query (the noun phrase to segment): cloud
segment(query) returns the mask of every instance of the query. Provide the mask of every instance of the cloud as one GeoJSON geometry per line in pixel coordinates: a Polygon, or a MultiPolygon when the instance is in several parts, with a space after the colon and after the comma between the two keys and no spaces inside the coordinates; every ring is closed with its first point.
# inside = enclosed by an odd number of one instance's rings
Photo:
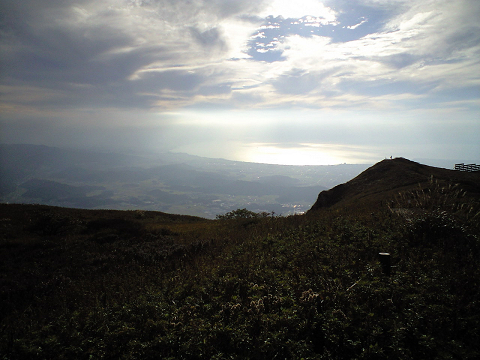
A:
{"type": "Polygon", "coordinates": [[[274,81],[273,84],[275,88],[279,93],[286,94],[305,94],[309,93],[317,88],[321,85],[322,78],[327,77],[327,74],[315,73],[310,73],[302,69],[294,69],[284,74],[283,74],[274,81]]]}
{"type": "MultiPolygon", "coordinates": [[[[342,1],[322,2],[307,0],[294,3],[286,1],[197,1],[193,2],[164,0],[118,2],[112,0],[100,3],[86,0],[70,3],[51,1],[6,2],[1,47],[3,75],[2,85],[6,92],[18,94],[16,104],[38,106],[42,103],[42,95],[38,94],[33,102],[19,90],[27,84],[29,89],[43,89],[43,106],[89,106],[155,108],[169,108],[207,102],[225,101],[230,93],[231,107],[236,106],[240,98],[253,100],[252,94],[258,94],[257,106],[281,103],[284,95],[312,95],[295,99],[284,96],[285,103],[323,106],[332,102],[348,101],[348,84],[359,82],[384,81],[386,87],[408,82],[421,84],[419,88],[428,89],[426,85],[437,81],[439,87],[447,87],[459,82],[472,82],[472,72],[477,64],[480,34],[476,19],[480,9],[477,1],[364,1],[355,5],[356,17],[349,15],[342,1]],[[302,17],[306,14],[325,20],[318,28],[318,35],[287,33],[268,43],[259,43],[256,55],[248,50],[249,39],[260,39],[261,32],[252,38],[256,30],[261,28],[262,16],[302,17]],[[342,29],[354,35],[353,40],[341,41],[334,34],[342,29]],[[367,25],[376,30],[357,38],[367,25]],[[339,20],[346,22],[343,27],[336,25],[339,20]]],[[[359,95],[359,86],[353,85],[350,100],[359,95]]],[[[365,99],[372,97],[372,92],[366,92],[365,99]]],[[[283,30],[289,22],[279,24],[283,30]]]]}
{"type": "MultiPolygon", "coordinates": [[[[2,83],[12,91],[26,83],[32,88],[39,87],[50,92],[63,91],[62,100],[70,96],[70,103],[80,106],[90,101],[86,92],[93,94],[97,103],[104,102],[104,106],[122,106],[128,98],[127,104],[140,107],[153,106],[161,100],[170,99],[170,94],[165,98],[160,90],[167,89],[182,93],[190,91],[202,81],[199,76],[203,71],[196,71],[196,76],[185,73],[238,55],[239,39],[251,33],[255,27],[254,23],[236,18],[226,24],[222,22],[229,17],[248,12],[257,6],[254,2],[242,1],[187,2],[183,1],[107,1],[100,3],[92,1],[77,1],[71,4],[60,1],[28,1],[23,2],[7,2],[5,18],[9,20],[2,28],[1,48],[3,75],[2,83]],[[164,71],[169,68],[177,68],[178,71],[164,71]]],[[[57,99],[44,97],[45,104],[55,105],[57,99]]],[[[17,102],[29,102],[24,97],[17,102]]]]}
{"type": "MultiPolygon", "coordinates": [[[[158,138],[169,137],[186,144],[174,131],[185,134],[184,117],[201,118],[207,129],[201,134],[214,134],[210,139],[228,134],[228,139],[246,139],[250,142],[278,144],[286,143],[305,144],[369,141],[377,143],[364,129],[372,128],[387,139],[396,142],[394,129],[404,120],[398,113],[415,114],[424,110],[428,116],[419,121],[425,124],[428,117],[438,117],[437,108],[453,117],[478,115],[480,104],[478,69],[480,60],[480,3],[476,0],[364,0],[353,2],[345,0],[300,0],[295,2],[275,0],[106,0],[101,2],[90,0],[3,0],[0,18],[0,109],[4,126],[8,121],[9,135],[14,137],[14,121],[20,119],[32,126],[38,118],[54,133],[62,134],[62,124],[72,121],[79,132],[82,116],[85,126],[112,128],[118,123],[130,122],[132,128],[148,121],[168,122],[168,127],[158,130],[158,138]],[[312,119],[296,128],[287,124],[306,114],[312,119]],[[349,118],[355,121],[325,121],[325,116],[349,118]],[[222,130],[223,122],[232,128],[232,123],[249,125],[234,127],[235,131],[222,130]],[[155,116],[178,111],[183,117],[155,116]],[[356,114],[369,112],[373,118],[356,114]],[[210,123],[212,117],[219,121],[210,123]]],[[[194,142],[198,133],[191,129],[189,137],[194,142]]],[[[408,129],[415,129],[415,122],[409,122],[408,129]]],[[[442,122],[442,129],[453,129],[442,122]]]]}
{"type": "Polygon", "coordinates": [[[335,22],[336,18],[336,13],[332,9],[327,7],[321,2],[317,0],[298,0],[294,2],[287,0],[272,0],[258,16],[264,17],[271,16],[276,17],[280,16],[284,18],[301,18],[305,16],[312,16],[323,19],[324,24],[335,22]]]}
{"type": "Polygon", "coordinates": [[[360,26],[367,22],[368,22],[368,20],[364,18],[360,22],[354,25],[345,26],[349,29],[354,30],[358,28],[360,26]]]}
{"type": "MultiPolygon", "coordinates": [[[[411,82],[413,86],[429,91],[433,89],[429,84],[437,82],[439,87],[451,86],[456,87],[455,83],[465,84],[473,80],[472,76],[478,63],[478,57],[470,54],[479,52],[480,36],[476,20],[471,14],[472,9],[465,5],[461,6],[456,2],[443,2],[438,8],[431,3],[415,6],[408,11],[391,19],[384,27],[383,31],[370,34],[359,39],[343,43],[333,43],[329,37],[322,36],[302,37],[298,35],[287,36],[282,46],[284,50],[283,55],[292,68],[301,68],[312,73],[329,69],[337,69],[322,83],[333,89],[341,85],[342,94],[348,94],[348,84],[383,80],[386,88],[390,84],[393,89],[400,83],[411,82]],[[459,44],[459,38],[467,39],[459,44]],[[448,67],[450,74],[444,72],[448,67]],[[453,26],[461,22],[462,26],[453,26]],[[456,38],[457,42],[451,40],[456,38]]],[[[289,69],[281,76],[288,77],[289,69]]],[[[290,75],[292,82],[296,77],[290,75]]],[[[373,94],[365,93],[366,97],[373,94]]]]}

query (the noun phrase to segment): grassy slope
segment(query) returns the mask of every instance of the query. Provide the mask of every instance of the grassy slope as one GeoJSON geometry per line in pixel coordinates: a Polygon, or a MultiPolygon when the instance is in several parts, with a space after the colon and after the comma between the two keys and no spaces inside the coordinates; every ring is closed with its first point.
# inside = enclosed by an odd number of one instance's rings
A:
{"type": "Polygon", "coordinates": [[[407,214],[391,211],[388,206],[368,208],[368,201],[361,211],[339,207],[315,211],[305,216],[217,221],[152,212],[93,211],[22,205],[0,205],[0,288],[1,294],[0,351],[6,359],[101,358],[149,359],[153,358],[190,359],[214,358],[251,359],[280,358],[341,359],[428,359],[476,359],[480,354],[477,336],[480,331],[480,286],[478,208],[474,197],[463,196],[456,188],[448,192],[438,185],[426,196],[415,195],[416,184],[391,199],[397,208],[411,207],[407,214]],[[377,260],[377,252],[391,252],[395,266],[391,277],[383,275],[377,260]]]}
{"type": "Polygon", "coordinates": [[[360,207],[364,206],[371,207],[380,205],[384,202],[391,199],[394,194],[410,190],[414,187],[424,189],[432,188],[439,185],[445,187],[456,185],[473,198],[480,198],[480,172],[470,173],[438,168],[420,164],[403,158],[398,158],[391,160],[384,160],[376,164],[345,184],[341,184],[329,190],[320,193],[316,203],[312,206],[312,210],[328,207],[360,207]]]}

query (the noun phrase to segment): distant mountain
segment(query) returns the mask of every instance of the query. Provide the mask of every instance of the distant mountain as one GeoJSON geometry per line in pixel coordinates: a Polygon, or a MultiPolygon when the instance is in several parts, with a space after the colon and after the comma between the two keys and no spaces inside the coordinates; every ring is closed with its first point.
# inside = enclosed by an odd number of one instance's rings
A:
{"type": "Polygon", "coordinates": [[[363,172],[348,182],[336,186],[329,190],[320,192],[316,201],[310,211],[326,208],[351,207],[355,208],[370,207],[375,204],[379,205],[392,199],[399,192],[417,189],[425,189],[433,186],[442,187],[455,186],[462,189],[467,197],[480,197],[480,172],[471,173],[445,169],[425,165],[402,158],[396,158],[392,160],[383,160],[363,172]]]}

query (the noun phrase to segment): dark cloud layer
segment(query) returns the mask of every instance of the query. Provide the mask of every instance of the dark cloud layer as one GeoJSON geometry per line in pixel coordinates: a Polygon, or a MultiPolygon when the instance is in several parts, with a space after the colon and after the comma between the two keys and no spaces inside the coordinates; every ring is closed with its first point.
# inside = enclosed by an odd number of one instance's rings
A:
{"type": "MultiPolygon", "coordinates": [[[[5,1],[1,25],[2,83],[12,86],[27,86],[64,91],[62,102],[81,105],[90,100],[88,94],[98,103],[103,101],[105,106],[125,106],[126,99],[130,99],[126,104],[142,107],[155,105],[153,99],[162,97],[158,90],[167,89],[179,92],[190,91],[199,84],[199,74],[191,75],[183,71],[165,71],[153,73],[131,80],[131,75],[151,65],[159,67],[190,65],[195,58],[208,60],[212,51],[220,53],[227,47],[221,31],[213,25],[219,19],[229,16],[245,8],[247,2],[199,2],[190,4],[184,1],[111,1],[104,4],[90,1],[25,1],[19,2],[5,1]],[[199,12],[205,14],[204,18],[211,21],[213,26],[206,29],[199,29],[199,12]]],[[[46,104],[56,105],[57,101],[45,99],[46,104]]]]}

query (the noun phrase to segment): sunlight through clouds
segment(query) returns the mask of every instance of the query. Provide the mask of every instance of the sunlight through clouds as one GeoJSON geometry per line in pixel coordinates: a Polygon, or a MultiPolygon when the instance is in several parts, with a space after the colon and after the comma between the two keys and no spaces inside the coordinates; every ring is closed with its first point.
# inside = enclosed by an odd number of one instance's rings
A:
{"type": "Polygon", "coordinates": [[[265,17],[270,16],[281,16],[284,18],[299,18],[310,15],[324,19],[324,24],[335,22],[336,18],[336,13],[330,8],[323,5],[323,3],[317,0],[299,0],[295,1],[285,0],[273,0],[270,5],[266,7],[264,11],[258,15],[265,17]]]}
{"type": "MultiPolygon", "coordinates": [[[[403,143],[407,153],[416,146],[427,156],[453,156],[451,151],[436,151],[451,148],[461,158],[480,151],[471,134],[480,132],[479,116],[480,102],[478,69],[480,61],[480,2],[476,0],[447,1],[361,0],[352,2],[336,0],[221,0],[215,1],[199,0],[99,1],[87,0],[26,0],[4,2],[0,19],[0,90],[1,126],[8,124],[8,136],[1,134],[1,141],[24,142],[31,138],[48,146],[63,142],[62,137],[84,144],[88,133],[117,133],[120,128],[161,130],[162,149],[183,148],[200,155],[202,145],[215,157],[215,146],[207,145],[223,143],[229,152],[217,148],[218,155],[242,156],[270,161],[292,161],[296,158],[343,161],[344,157],[334,149],[305,144],[325,144],[349,146],[359,155],[356,162],[371,156],[357,145],[369,146],[378,157],[384,157],[389,143],[403,143]],[[419,125],[435,127],[436,141],[429,138],[430,150],[415,132],[419,125]],[[63,135],[69,126],[56,126],[73,122],[81,129],[83,116],[84,131],[63,135]],[[468,131],[451,132],[454,122],[460,125],[466,121],[469,125],[468,131]],[[454,120],[447,123],[431,109],[440,109],[454,120]],[[413,118],[420,113],[428,115],[405,122],[406,115],[413,118]],[[247,146],[248,152],[242,147],[246,144],[275,144],[279,145],[247,146]],[[303,144],[288,150],[287,144],[303,144]],[[36,124],[30,132],[25,125],[36,124]]],[[[141,146],[159,147],[155,142],[144,141],[141,146]]],[[[121,146],[113,140],[111,146],[121,146]]]]}

